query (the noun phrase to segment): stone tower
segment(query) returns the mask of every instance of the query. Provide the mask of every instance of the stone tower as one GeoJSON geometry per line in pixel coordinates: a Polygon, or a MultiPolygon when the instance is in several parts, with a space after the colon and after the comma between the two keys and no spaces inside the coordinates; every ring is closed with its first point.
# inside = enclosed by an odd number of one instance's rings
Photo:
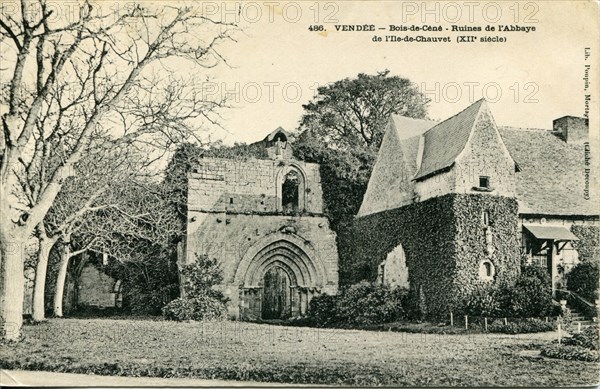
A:
{"type": "Polygon", "coordinates": [[[244,159],[200,158],[197,166],[189,175],[188,212],[187,233],[181,262],[188,264],[196,261],[196,255],[206,255],[219,260],[223,270],[224,280],[220,288],[230,299],[228,310],[231,317],[244,320],[289,318],[305,314],[310,300],[321,293],[336,294],[338,286],[338,259],[335,233],[330,229],[328,220],[324,215],[319,165],[294,160],[288,133],[279,127],[262,141],[249,145],[261,157],[244,159]]]}

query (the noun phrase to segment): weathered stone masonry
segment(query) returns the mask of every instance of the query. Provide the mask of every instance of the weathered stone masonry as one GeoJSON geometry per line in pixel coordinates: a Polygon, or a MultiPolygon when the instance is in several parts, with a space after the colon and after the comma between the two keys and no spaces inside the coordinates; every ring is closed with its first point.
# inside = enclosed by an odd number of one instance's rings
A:
{"type": "Polygon", "coordinates": [[[255,159],[235,160],[215,158],[202,158],[193,172],[189,174],[188,221],[184,263],[192,263],[199,254],[219,259],[223,269],[224,281],[220,287],[230,299],[229,312],[231,317],[250,320],[305,315],[310,298],[321,293],[336,294],[338,284],[338,262],[335,235],[323,213],[322,192],[318,165],[291,160],[284,132],[279,142],[263,141],[273,159],[255,159]],[[292,195],[284,193],[290,176],[294,181],[292,195]]]}

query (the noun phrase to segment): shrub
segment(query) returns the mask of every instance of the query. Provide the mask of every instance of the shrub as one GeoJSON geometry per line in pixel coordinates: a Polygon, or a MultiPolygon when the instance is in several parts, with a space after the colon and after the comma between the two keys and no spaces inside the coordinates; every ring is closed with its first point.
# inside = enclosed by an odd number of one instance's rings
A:
{"type": "Polygon", "coordinates": [[[310,302],[307,315],[309,316],[315,325],[323,327],[324,326],[328,326],[339,321],[337,310],[337,303],[338,297],[324,294],[319,296],[314,297],[310,302]]]}
{"type": "Polygon", "coordinates": [[[203,295],[196,298],[179,298],[172,301],[163,308],[163,314],[167,320],[181,321],[188,320],[222,320],[226,318],[227,311],[225,306],[222,301],[207,295],[203,295]]]}
{"type": "Polygon", "coordinates": [[[476,286],[474,292],[469,295],[463,302],[462,305],[464,308],[464,314],[471,316],[494,317],[505,316],[503,308],[505,297],[504,289],[500,289],[488,284],[481,284],[476,286]]]}
{"type": "Polygon", "coordinates": [[[338,325],[345,326],[381,324],[405,318],[405,312],[403,308],[407,301],[408,291],[400,288],[390,289],[389,287],[366,281],[362,281],[344,290],[337,296],[331,296],[323,295],[312,299],[309,308],[308,315],[315,326],[333,326],[338,325]]]}
{"type": "Polygon", "coordinates": [[[393,291],[388,287],[365,281],[363,281],[350,287],[341,294],[339,298],[336,311],[343,322],[349,324],[375,324],[389,322],[403,318],[404,314],[402,307],[402,301],[407,293],[405,290],[397,291],[393,291]]]}
{"type": "Polygon", "coordinates": [[[488,331],[494,333],[518,334],[527,333],[532,333],[552,331],[556,329],[556,322],[546,322],[546,321],[534,318],[530,318],[513,322],[509,322],[505,325],[503,320],[496,320],[488,326],[488,331]]]}
{"type": "Polygon", "coordinates": [[[162,312],[166,319],[179,321],[186,320],[209,320],[222,319],[226,317],[226,305],[227,299],[221,291],[214,290],[213,287],[223,281],[222,272],[216,259],[210,259],[205,255],[202,256],[196,255],[196,262],[184,267],[181,272],[184,278],[183,287],[185,292],[183,297],[174,300],[163,307],[162,312]]]}
{"type": "Polygon", "coordinates": [[[599,350],[600,343],[598,329],[596,326],[590,326],[580,333],[574,334],[572,337],[564,339],[564,344],[567,345],[578,346],[587,348],[593,350],[599,350]]]}
{"type": "Polygon", "coordinates": [[[577,264],[567,275],[567,288],[572,291],[578,294],[582,297],[593,302],[598,298],[598,281],[600,278],[600,269],[597,261],[587,261],[577,264]]]}
{"type": "Polygon", "coordinates": [[[575,360],[592,362],[596,362],[600,361],[600,353],[596,350],[592,350],[581,346],[552,344],[542,348],[541,355],[552,358],[571,360],[575,360]]]}
{"type": "Polygon", "coordinates": [[[567,307],[558,318],[558,323],[561,324],[561,329],[568,332],[572,332],[573,328],[573,320],[571,310],[567,307]]]}
{"type": "Polygon", "coordinates": [[[513,287],[509,288],[508,295],[508,304],[509,309],[508,316],[523,317],[530,317],[543,316],[552,311],[552,305],[551,282],[546,270],[539,266],[533,265],[522,267],[521,273],[513,287]]]}

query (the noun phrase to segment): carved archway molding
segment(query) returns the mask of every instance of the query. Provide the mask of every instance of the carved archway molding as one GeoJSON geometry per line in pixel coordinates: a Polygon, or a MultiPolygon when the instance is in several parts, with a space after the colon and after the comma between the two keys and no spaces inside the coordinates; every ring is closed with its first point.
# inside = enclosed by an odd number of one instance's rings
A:
{"type": "Polygon", "coordinates": [[[244,254],[230,282],[243,288],[261,288],[262,276],[273,266],[280,266],[289,274],[294,286],[305,287],[322,287],[325,283],[325,269],[319,257],[317,252],[311,244],[294,234],[279,232],[274,232],[255,242],[244,254]]]}

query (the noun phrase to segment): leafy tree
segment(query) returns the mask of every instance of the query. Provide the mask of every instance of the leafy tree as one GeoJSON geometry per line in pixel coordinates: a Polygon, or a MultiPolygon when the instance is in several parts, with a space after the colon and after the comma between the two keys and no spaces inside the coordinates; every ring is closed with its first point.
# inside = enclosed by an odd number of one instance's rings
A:
{"type": "Polygon", "coordinates": [[[82,3],[78,13],[68,13],[72,18],[57,17],[45,0],[23,1],[13,11],[0,14],[0,37],[3,81],[6,87],[2,89],[0,104],[2,108],[0,147],[0,220],[0,296],[1,338],[18,339],[21,331],[24,283],[23,248],[47,215],[68,177],[72,176],[84,155],[91,152],[98,137],[105,137],[114,145],[126,144],[132,146],[148,144],[160,150],[167,150],[177,143],[198,137],[197,130],[202,123],[216,121],[215,109],[224,105],[223,101],[205,101],[195,82],[205,68],[214,66],[223,60],[218,43],[231,38],[232,26],[219,20],[212,20],[201,13],[200,7],[157,7],[151,4],[143,7],[136,4],[116,10],[86,2],[82,3]],[[43,172],[44,179],[31,194],[19,184],[38,171],[43,172]],[[185,61],[185,74],[177,74],[168,69],[174,61],[185,61]]]}
{"type": "Polygon", "coordinates": [[[410,80],[397,76],[389,76],[389,70],[385,70],[374,75],[360,74],[354,79],[347,78],[318,88],[317,96],[304,107],[305,111],[301,121],[301,129],[311,131],[316,138],[321,140],[325,147],[340,150],[352,149],[358,146],[368,146],[376,151],[380,145],[385,127],[391,114],[399,114],[410,117],[421,118],[426,117],[428,100],[410,80]]]}
{"type": "Polygon", "coordinates": [[[347,78],[319,88],[317,94],[313,100],[304,106],[304,114],[301,120],[300,128],[301,132],[294,144],[295,155],[300,159],[321,164],[325,202],[334,228],[337,229],[358,212],[390,115],[397,114],[417,118],[424,118],[427,113],[427,105],[429,101],[412,82],[405,78],[390,75],[388,70],[373,75],[361,74],[352,79],[347,78]]]}

